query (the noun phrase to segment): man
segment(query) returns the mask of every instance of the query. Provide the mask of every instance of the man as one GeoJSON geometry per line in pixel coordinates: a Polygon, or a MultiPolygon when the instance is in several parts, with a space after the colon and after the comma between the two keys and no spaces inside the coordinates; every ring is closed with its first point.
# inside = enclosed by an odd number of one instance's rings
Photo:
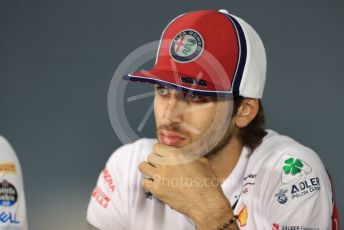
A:
{"type": "Polygon", "coordinates": [[[21,167],[14,151],[9,144],[6,139],[0,136],[0,230],[27,230],[26,210],[23,184],[21,167]]]}
{"type": "Polygon", "coordinates": [[[124,78],[133,81],[153,83],[155,88],[154,109],[157,131],[157,140],[143,138],[120,148],[111,156],[99,178],[88,208],[87,218],[91,229],[200,229],[204,230],[231,229],[331,229],[331,218],[333,211],[331,185],[327,174],[318,156],[310,149],[287,137],[270,130],[264,130],[264,114],[260,100],[262,96],[266,75],[266,58],[264,46],[260,38],[251,26],[241,19],[224,11],[205,10],[187,13],[175,18],[163,31],[156,62],[152,70],[131,73],[124,78]]]}

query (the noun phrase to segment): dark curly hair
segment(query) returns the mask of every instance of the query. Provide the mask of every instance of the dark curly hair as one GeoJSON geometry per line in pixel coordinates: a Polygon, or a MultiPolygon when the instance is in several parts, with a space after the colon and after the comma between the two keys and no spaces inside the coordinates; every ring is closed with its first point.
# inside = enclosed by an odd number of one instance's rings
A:
{"type": "MultiPolygon", "coordinates": [[[[253,150],[261,143],[263,138],[267,133],[265,130],[265,117],[263,107],[261,102],[259,99],[259,109],[257,114],[255,118],[245,127],[240,129],[239,132],[239,137],[243,144],[249,147],[253,150]]],[[[233,116],[235,116],[239,108],[242,104],[245,99],[244,97],[240,96],[236,97],[234,97],[234,105],[233,116]]]]}

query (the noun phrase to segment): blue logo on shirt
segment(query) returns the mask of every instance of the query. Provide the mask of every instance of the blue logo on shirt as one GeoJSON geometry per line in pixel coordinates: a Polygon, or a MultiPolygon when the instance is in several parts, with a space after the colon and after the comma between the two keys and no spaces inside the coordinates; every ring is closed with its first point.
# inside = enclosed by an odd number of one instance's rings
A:
{"type": "Polygon", "coordinates": [[[0,215],[0,223],[8,223],[19,224],[20,222],[16,220],[16,217],[9,212],[1,212],[0,215]]]}

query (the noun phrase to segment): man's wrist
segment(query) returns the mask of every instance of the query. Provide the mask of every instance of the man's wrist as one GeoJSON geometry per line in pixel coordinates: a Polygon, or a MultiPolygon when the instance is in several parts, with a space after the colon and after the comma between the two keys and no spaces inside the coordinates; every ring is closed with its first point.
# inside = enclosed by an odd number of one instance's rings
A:
{"type": "MultiPolygon", "coordinates": [[[[230,220],[234,218],[234,214],[229,202],[228,201],[223,203],[222,207],[218,207],[217,209],[209,209],[208,212],[204,212],[196,217],[194,221],[196,226],[197,230],[217,230],[224,226],[230,220]]],[[[237,229],[237,225],[236,222],[232,224],[231,223],[231,228],[226,228],[229,229],[237,229]]]]}

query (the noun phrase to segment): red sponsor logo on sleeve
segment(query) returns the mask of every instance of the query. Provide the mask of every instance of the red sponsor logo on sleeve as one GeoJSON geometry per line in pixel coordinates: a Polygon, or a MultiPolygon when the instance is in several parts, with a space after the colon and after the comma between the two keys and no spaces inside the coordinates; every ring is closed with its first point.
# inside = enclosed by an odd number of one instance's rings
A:
{"type": "Polygon", "coordinates": [[[105,183],[112,193],[113,192],[115,191],[115,189],[114,181],[107,167],[105,167],[102,173],[103,177],[105,181],[105,183]]]}
{"type": "Polygon", "coordinates": [[[109,204],[110,199],[101,189],[99,186],[95,186],[97,187],[93,190],[92,195],[92,196],[102,207],[107,208],[108,202],[109,204]]]}
{"type": "Polygon", "coordinates": [[[280,228],[279,229],[279,224],[275,223],[273,223],[272,226],[272,230],[279,230],[280,228]]]}

